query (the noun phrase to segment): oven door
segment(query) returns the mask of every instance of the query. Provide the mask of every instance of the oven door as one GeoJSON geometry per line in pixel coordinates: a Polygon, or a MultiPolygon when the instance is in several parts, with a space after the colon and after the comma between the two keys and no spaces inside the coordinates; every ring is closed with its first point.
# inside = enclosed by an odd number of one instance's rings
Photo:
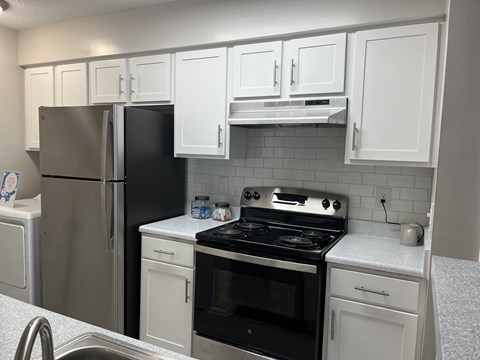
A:
{"type": "Polygon", "coordinates": [[[244,254],[200,245],[196,245],[195,296],[194,329],[198,334],[238,346],[259,353],[283,359],[307,360],[320,359],[321,339],[321,283],[321,266],[293,262],[244,254]]]}

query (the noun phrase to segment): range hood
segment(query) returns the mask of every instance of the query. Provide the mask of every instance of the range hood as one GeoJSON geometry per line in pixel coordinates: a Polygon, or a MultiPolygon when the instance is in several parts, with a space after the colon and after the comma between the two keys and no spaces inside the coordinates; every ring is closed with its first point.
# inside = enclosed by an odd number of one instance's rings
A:
{"type": "Polygon", "coordinates": [[[250,127],[295,126],[345,126],[347,117],[347,97],[333,97],[331,98],[320,98],[300,99],[282,100],[274,101],[270,100],[258,101],[239,101],[230,103],[228,122],[229,125],[250,127]]]}

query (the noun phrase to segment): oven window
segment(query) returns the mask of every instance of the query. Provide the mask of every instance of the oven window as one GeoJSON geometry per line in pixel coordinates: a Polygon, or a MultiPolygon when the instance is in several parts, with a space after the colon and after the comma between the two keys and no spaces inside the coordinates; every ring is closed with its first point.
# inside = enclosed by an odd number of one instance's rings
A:
{"type": "Polygon", "coordinates": [[[297,317],[295,307],[297,290],[295,284],[287,283],[271,279],[240,273],[236,273],[220,269],[214,270],[214,285],[215,283],[214,300],[212,306],[212,310],[225,313],[232,313],[236,310],[241,310],[252,315],[260,313],[268,313],[293,318],[297,317]]]}

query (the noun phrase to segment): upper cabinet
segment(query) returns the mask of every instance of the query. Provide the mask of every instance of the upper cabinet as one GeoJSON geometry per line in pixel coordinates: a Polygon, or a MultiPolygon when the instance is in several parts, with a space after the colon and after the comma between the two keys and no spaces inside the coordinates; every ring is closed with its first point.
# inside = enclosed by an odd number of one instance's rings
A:
{"type": "Polygon", "coordinates": [[[128,60],[130,75],[130,85],[131,95],[130,99],[132,103],[141,102],[171,101],[171,54],[164,54],[158,55],[132,58],[128,60]]]}
{"type": "Polygon", "coordinates": [[[157,55],[100,61],[94,61],[90,63],[90,81],[91,103],[95,104],[100,103],[144,103],[167,102],[171,101],[171,54],[157,55]]]}
{"type": "Polygon", "coordinates": [[[361,163],[367,161],[423,163],[427,165],[430,160],[433,121],[434,115],[434,99],[437,62],[438,24],[422,24],[356,32],[353,72],[353,83],[347,128],[346,163],[361,163]]]}
{"type": "Polygon", "coordinates": [[[88,105],[88,90],[87,67],[86,63],[75,64],[59,65],[55,67],[55,106],[83,106],[88,105]]]}
{"type": "Polygon", "coordinates": [[[127,100],[126,94],[127,64],[127,60],[123,59],[113,59],[115,60],[94,61],[90,63],[90,99],[92,104],[103,103],[125,103],[127,100]]]}
{"type": "Polygon", "coordinates": [[[276,96],[280,96],[280,85],[282,49],[282,41],[235,46],[233,52],[233,80],[234,84],[233,89],[233,96],[236,98],[249,97],[276,96]]]}
{"type": "Polygon", "coordinates": [[[346,53],[346,33],[297,39],[284,42],[280,41],[236,46],[233,49],[233,98],[266,97],[308,95],[331,93],[342,93],[344,89],[345,59],[346,53]]]}
{"type": "Polygon", "coordinates": [[[227,48],[222,48],[182,52],[176,54],[176,66],[175,70],[176,92],[175,97],[176,101],[175,108],[175,156],[196,155],[204,155],[225,156],[225,151],[227,68],[227,48]]]}
{"type": "Polygon", "coordinates": [[[40,146],[39,133],[39,113],[38,108],[41,106],[54,106],[54,73],[53,66],[48,66],[44,67],[26,69],[24,73],[25,81],[25,134],[26,150],[39,150],[40,146]]]}
{"type": "Polygon", "coordinates": [[[344,91],[345,64],[346,50],[346,33],[337,34],[297,39],[286,42],[286,54],[288,54],[288,63],[285,65],[289,67],[288,90],[288,95],[300,95],[330,93],[340,93],[344,91]]]}

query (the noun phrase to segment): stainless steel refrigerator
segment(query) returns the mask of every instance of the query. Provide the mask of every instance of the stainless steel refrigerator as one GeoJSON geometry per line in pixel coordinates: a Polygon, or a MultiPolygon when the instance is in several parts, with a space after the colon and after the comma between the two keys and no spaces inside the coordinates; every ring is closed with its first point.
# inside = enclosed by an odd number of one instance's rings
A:
{"type": "Polygon", "coordinates": [[[173,106],[168,106],[151,109],[107,105],[78,107],[40,107],[40,162],[42,202],[41,270],[42,282],[41,297],[44,308],[93,324],[138,338],[141,248],[141,237],[137,227],[143,224],[183,214],[185,190],[185,160],[173,157],[173,106]]]}

